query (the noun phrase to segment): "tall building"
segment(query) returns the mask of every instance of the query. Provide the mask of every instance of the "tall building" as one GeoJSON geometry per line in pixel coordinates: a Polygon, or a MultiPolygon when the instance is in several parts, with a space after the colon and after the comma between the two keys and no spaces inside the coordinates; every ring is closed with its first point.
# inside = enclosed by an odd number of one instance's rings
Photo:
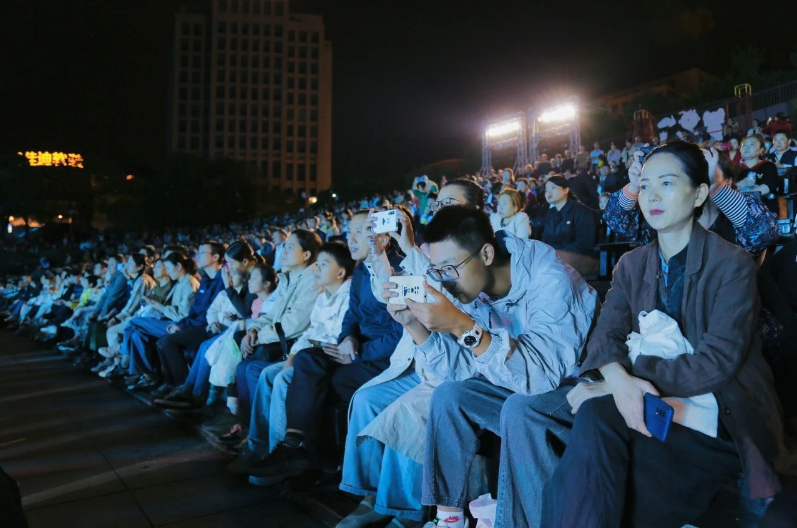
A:
{"type": "Polygon", "coordinates": [[[331,125],[332,55],[330,42],[326,41],[323,21],[321,16],[291,13],[288,0],[210,0],[206,10],[185,7],[176,15],[170,88],[169,123],[169,150],[200,155],[206,157],[227,157],[246,162],[259,168],[261,186],[269,190],[286,189],[313,195],[331,186],[331,125]]]}

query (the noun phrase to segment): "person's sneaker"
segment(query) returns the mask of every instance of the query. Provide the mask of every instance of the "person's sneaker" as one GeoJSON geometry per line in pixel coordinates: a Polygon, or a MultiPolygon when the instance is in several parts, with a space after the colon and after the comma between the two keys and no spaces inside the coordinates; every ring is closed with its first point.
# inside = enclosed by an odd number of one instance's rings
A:
{"type": "Polygon", "coordinates": [[[262,463],[267,455],[260,455],[253,452],[247,447],[244,447],[236,458],[226,466],[226,470],[230,473],[236,475],[248,475],[250,467],[254,464],[262,463]]]}
{"type": "Polygon", "coordinates": [[[72,351],[76,350],[79,345],[79,340],[73,338],[66,341],[64,341],[58,344],[57,345],[58,350],[65,352],[72,351]]]}
{"type": "Polygon", "coordinates": [[[100,377],[105,378],[114,377],[113,374],[116,369],[117,371],[117,365],[113,364],[100,371],[98,374],[100,377]]]}
{"type": "Polygon", "coordinates": [[[111,363],[107,362],[109,361],[107,360],[96,363],[98,364],[91,368],[91,372],[95,373],[99,373],[101,371],[105,370],[111,363]]]}
{"type": "Polygon", "coordinates": [[[391,517],[388,515],[382,515],[374,511],[373,502],[376,497],[365,497],[353,511],[339,522],[335,528],[363,528],[379,522],[381,526],[391,517]]]}
{"type": "Polygon", "coordinates": [[[167,394],[171,393],[174,388],[172,385],[166,384],[164,383],[150,392],[150,394],[153,398],[158,399],[165,397],[167,394]]]}
{"type": "Polygon", "coordinates": [[[238,421],[238,417],[237,417],[231,413],[226,408],[211,419],[206,421],[201,424],[202,429],[215,434],[222,434],[228,432],[234,424],[235,425],[238,421]]]}
{"type": "Polygon", "coordinates": [[[148,392],[158,386],[158,381],[154,379],[150,380],[146,379],[143,375],[135,384],[128,385],[126,389],[138,392],[148,392]]]}
{"type": "Polygon", "coordinates": [[[201,398],[196,396],[188,390],[183,389],[174,391],[160,399],[155,399],[154,404],[160,407],[172,409],[195,409],[200,407],[201,403],[201,398]]]}
{"type": "Polygon", "coordinates": [[[306,450],[301,446],[293,448],[289,447],[282,441],[274,449],[274,450],[261,461],[250,465],[250,476],[256,479],[256,485],[265,486],[279,483],[288,478],[297,476],[306,471],[309,465],[309,459],[306,450]]]}
{"type": "Polygon", "coordinates": [[[140,373],[135,375],[131,375],[125,376],[123,381],[124,381],[125,386],[130,385],[137,383],[141,377],[140,373]]]}
{"type": "MultiPolygon", "coordinates": [[[[437,518],[423,525],[423,528],[446,528],[454,526],[457,526],[458,521],[464,516],[464,512],[457,515],[455,521],[453,516],[448,518],[441,519],[437,518]]],[[[464,520],[463,528],[469,528],[469,522],[466,516],[464,520]]]]}
{"type": "Polygon", "coordinates": [[[113,358],[119,355],[121,355],[120,354],[117,349],[109,347],[102,347],[98,349],[98,353],[102,356],[106,358],[113,358]]]}

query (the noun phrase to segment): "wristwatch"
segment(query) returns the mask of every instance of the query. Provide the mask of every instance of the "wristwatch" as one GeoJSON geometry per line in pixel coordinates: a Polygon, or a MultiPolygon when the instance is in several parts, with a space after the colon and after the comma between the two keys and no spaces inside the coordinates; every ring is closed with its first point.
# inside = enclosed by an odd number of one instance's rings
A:
{"type": "Polygon", "coordinates": [[[458,344],[463,347],[468,349],[472,349],[478,346],[481,341],[484,331],[482,327],[476,322],[473,327],[473,328],[463,333],[462,335],[458,340],[458,344]]]}

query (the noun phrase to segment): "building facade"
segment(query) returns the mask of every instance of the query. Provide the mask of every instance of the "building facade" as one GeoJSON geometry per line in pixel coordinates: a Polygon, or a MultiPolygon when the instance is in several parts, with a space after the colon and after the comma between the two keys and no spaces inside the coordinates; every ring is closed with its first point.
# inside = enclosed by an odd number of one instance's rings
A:
{"type": "Polygon", "coordinates": [[[259,169],[259,185],[269,191],[286,190],[314,195],[331,187],[331,142],[332,52],[326,37],[321,16],[291,13],[289,2],[281,0],[210,0],[206,10],[185,7],[175,18],[174,49],[170,87],[169,150],[211,158],[226,157],[245,162],[259,169]]]}

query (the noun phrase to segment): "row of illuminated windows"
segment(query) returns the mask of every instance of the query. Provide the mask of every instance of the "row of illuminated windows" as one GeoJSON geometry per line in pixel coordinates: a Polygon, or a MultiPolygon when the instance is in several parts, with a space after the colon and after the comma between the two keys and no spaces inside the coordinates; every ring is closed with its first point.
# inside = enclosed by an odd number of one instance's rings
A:
{"type": "MultiPolygon", "coordinates": [[[[267,132],[266,118],[272,117],[276,119],[282,119],[282,108],[281,104],[270,105],[266,104],[262,105],[242,103],[230,103],[216,102],[216,118],[223,118],[232,119],[237,115],[242,118],[250,117],[255,118],[263,118],[262,132],[267,132]]],[[[318,111],[301,108],[286,107],[284,119],[286,123],[296,122],[297,127],[307,123],[309,116],[310,128],[310,137],[317,138],[317,125],[313,124],[318,122],[318,111]]],[[[188,118],[189,108],[188,103],[179,103],[178,108],[178,118],[188,118]]],[[[201,104],[190,104],[190,116],[194,118],[199,118],[201,113],[201,104]]],[[[274,132],[280,134],[279,125],[280,121],[275,121],[274,132]]],[[[205,114],[209,113],[205,108],[205,114]]],[[[255,127],[249,128],[254,131],[255,127]]]]}
{"type": "MultiPolygon", "coordinates": [[[[222,85],[216,86],[216,98],[219,99],[247,100],[256,101],[260,98],[265,101],[272,100],[276,102],[283,102],[283,93],[281,88],[272,88],[253,89],[249,90],[245,87],[230,86],[226,88],[222,85]]],[[[289,92],[285,94],[285,102],[289,105],[307,106],[309,101],[309,106],[318,106],[318,92],[312,92],[308,98],[308,93],[301,93],[289,92]]],[[[184,88],[180,88],[180,100],[187,100],[187,95],[183,95],[187,90],[184,88]]],[[[197,89],[193,89],[192,92],[192,98],[197,99],[193,94],[197,89]]]]}
{"type": "MultiPolygon", "coordinates": [[[[215,147],[219,149],[225,148],[232,149],[238,148],[241,149],[282,151],[283,143],[281,137],[264,137],[237,135],[222,135],[220,134],[215,136],[215,147]]],[[[319,152],[317,142],[313,141],[309,142],[305,141],[284,140],[285,153],[304,155],[315,155],[319,152]]]]}
{"type": "MultiPolygon", "coordinates": [[[[255,70],[227,70],[219,69],[216,73],[216,82],[220,84],[258,84],[282,86],[283,77],[281,72],[275,72],[273,75],[266,71],[261,73],[255,70]]],[[[309,85],[309,90],[316,91],[319,89],[319,79],[311,76],[309,84],[307,77],[299,77],[298,82],[296,77],[291,75],[287,77],[287,83],[286,87],[291,90],[297,89],[302,90],[307,90],[309,85]]],[[[201,82],[201,76],[198,72],[193,75],[192,79],[194,83],[201,82]]],[[[180,77],[180,82],[187,82],[188,79],[187,72],[181,72],[180,77]]],[[[239,87],[245,89],[245,87],[239,87]]]]}
{"type": "MultiPolygon", "coordinates": [[[[235,52],[239,51],[248,52],[248,51],[270,53],[272,50],[272,41],[255,39],[255,40],[231,38],[229,40],[221,35],[217,40],[216,48],[220,51],[228,50],[235,52]]],[[[305,46],[295,46],[291,45],[287,47],[287,56],[290,58],[310,59],[315,60],[319,59],[320,49],[316,46],[311,47],[305,46]]],[[[273,42],[273,53],[282,54],[285,48],[281,40],[277,40],[273,42]]],[[[186,44],[180,45],[185,52],[191,47],[186,44]]],[[[194,50],[201,51],[201,46],[194,50]]]]}
{"type": "MultiPolygon", "coordinates": [[[[262,24],[242,22],[240,25],[235,21],[220,20],[217,24],[217,33],[221,35],[241,36],[246,37],[250,36],[257,37],[272,37],[272,25],[267,23],[262,24]]],[[[320,33],[316,32],[289,30],[287,36],[288,42],[295,42],[301,44],[320,44],[320,33]]],[[[273,36],[281,39],[284,35],[284,28],[280,23],[273,25],[273,36]]],[[[183,35],[188,35],[184,31],[183,35]]]]}
{"type": "MultiPolygon", "coordinates": [[[[318,75],[319,71],[319,67],[318,63],[310,63],[309,68],[307,62],[301,62],[297,63],[292,60],[287,62],[287,73],[294,74],[307,75],[309,70],[311,75],[318,75]]],[[[283,70],[283,62],[282,57],[273,57],[273,62],[271,56],[263,56],[262,61],[262,69],[267,70],[272,68],[279,71],[283,70]]],[[[242,68],[259,69],[261,62],[256,56],[251,56],[251,62],[249,56],[241,56],[240,64],[242,68]]],[[[223,67],[227,67],[227,56],[223,54],[217,54],[217,65],[223,67]]],[[[229,67],[233,68],[238,66],[239,61],[235,55],[229,55],[229,67]]]]}
{"type": "MultiPolygon", "coordinates": [[[[269,126],[269,121],[265,120],[262,121],[252,120],[248,122],[244,119],[236,121],[235,119],[227,119],[227,132],[232,133],[236,132],[255,134],[261,133],[266,134],[270,132],[275,135],[281,134],[283,129],[281,121],[273,121],[269,126]]],[[[308,133],[308,126],[304,124],[285,124],[285,134],[289,139],[298,138],[302,139],[307,137],[308,133]]],[[[216,133],[223,133],[225,129],[225,120],[221,118],[216,120],[216,133]]],[[[318,138],[318,129],[316,125],[309,126],[309,134],[312,139],[318,138]]],[[[187,132],[187,121],[181,120],[178,128],[181,133],[187,132]]],[[[199,121],[192,121],[192,132],[199,133],[199,121]]]]}
{"type": "MultiPolygon", "coordinates": [[[[244,70],[217,70],[216,82],[220,84],[228,83],[233,84],[259,84],[270,85],[273,80],[274,85],[281,87],[282,83],[282,73],[274,73],[273,76],[267,72],[244,70]]],[[[286,87],[290,90],[308,90],[317,91],[319,87],[319,81],[317,77],[310,78],[310,82],[304,77],[297,78],[289,75],[286,87]]],[[[178,77],[179,84],[189,84],[198,85],[208,81],[208,75],[198,71],[180,70],[178,77]]],[[[257,98],[257,87],[251,87],[252,98],[257,98]]],[[[243,92],[248,89],[240,85],[238,88],[243,92]]],[[[269,97],[264,93],[263,98],[267,99],[269,97]]],[[[317,101],[310,104],[317,104],[317,101]]]]}
{"type": "Polygon", "coordinates": [[[277,0],[218,0],[218,12],[242,14],[263,15],[285,16],[285,2],[277,0]]]}

